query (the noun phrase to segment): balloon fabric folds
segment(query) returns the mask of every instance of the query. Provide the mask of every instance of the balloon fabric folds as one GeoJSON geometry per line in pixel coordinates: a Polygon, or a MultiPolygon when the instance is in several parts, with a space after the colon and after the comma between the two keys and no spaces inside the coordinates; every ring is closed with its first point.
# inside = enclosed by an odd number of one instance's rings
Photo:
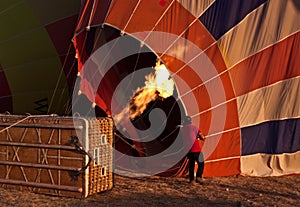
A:
{"type": "Polygon", "coordinates": [[[80,0],[68,0],[64,1],[56,0],[52,1],[28,0],[5,0],[0,2],[0,23],[1,27],[0,40],[0,112],[8,112],[16,114],[49,114],[54,113],[62,115],[68,114],[73,87],[77,72],[77,65],[74,48],[71,40],[73,36],[81,4],[80,0]]]}
{"type": "MultiPolygon", "coordinates": [[[[75,35],[73,40],[78,58],[79,71],[82,79],[80,90],[93,102],[111,116],[113,107],[122,107],[115,103],[113,93],[125,77],[145,67],[152,67],[158,58],[166,65],[176,85],[176,93],[173,100],[165,99],[163,104],[156,102],[152,105],[177,106],[168,111],[168,121],[170,117],[174,121],[165,128],[173,127],[180,122],[180,117],[185,114],[189,114],[207,138],[203,146],[203,151],[206,162],[204,176],[222,176],[240,174],[259,176],[272,176],[299,173],[300,145],[300,114],[299,99],[300,61],[298,57],[300,50],[299,40],[300,36],[300,3],[295,0],[280,1],[274,0],[255,0],[251,1],[233,0],[212,0],[200,1],[178,0],[153,0],[149,1],[103,0],[99,1],[85,0],[82,5],[80,16],[75,35]],[[123,36],[127,36],[136,40],[129,46],[141,51],[146,46],[150,52],[132,54],[117,63],[106,72],[98,74],[101,80],[99,87],[95,87],[90,79],[82,71],[88,59],[107,43],[123,36]]],[[[158,152],[158,147],[136,141],[131,142],[124,138],[116,145],[124,154],[134,147],[137,152],[131,156],[150,156],[158,152]]],[[[161,174],[182,177],[186,172],[186,162],[184,158],[175,165],[161,174]]],[[[174,130],[167,130],[157,139],[159,143],[171,134],[174,130]]],[[[117,47],[117,51],[124,51],[130,47],[122,48],[117,41],[112,47],[117,47]]],[[[146,111],[146,122],[150,119],[146,111]]]]}
{"type": "Polygon", "coordinates": [[[181,135],[179,127],[184,116],[189,115],[207,138],[202,146],[205,162],[204,177],[235,175],[240,174],[254,176],[274,176],[300,173],[300,109],[299,105],[300,95],[300,4],[298,0],[193,0],[54,0],[50,1],[38,0],[1,0],[0,5],[0,113],[8,112],[16,114],[48,114],[71,115],[72,106],[81,101],[88,105],[85,116],[94,110],[97,116],[112,116],[116,124],[115,158],[117,171],[132,171],[144,169],[146,173],[168,176],[185,176],[187,172],[187,162],[182,151],[184,139],[181,135]],[[127,117],[129,122],[121,121],[127,117]]]}

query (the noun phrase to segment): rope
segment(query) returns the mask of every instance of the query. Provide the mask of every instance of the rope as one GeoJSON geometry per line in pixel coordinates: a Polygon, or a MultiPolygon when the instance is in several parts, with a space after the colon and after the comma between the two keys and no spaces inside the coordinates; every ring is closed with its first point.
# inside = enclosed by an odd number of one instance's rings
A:
{"type": "Polygon", "coordinates": [[[20,1],[16,3],[11,5],[3,10],[0,11],[0,15],[2,15],[10,10],[14,9],[15,7],[19,6],[19,5],[24,3],[24,0],[22,1],[20,1]]]}
{"type": "MultiPolygon", "coordinates": [[[[136,59],[135,65],[133,71],[133,73],[134,71],[135,72],[137,67],[138,62],[140,57],[140,52],[142,47],[140,47],[138,53],[138,55],[136,59]]],[[[134,73],[133,74],[131,77],[131,79],[132,80],[128,81],[127,87],[126,85],[126,90],[128,88],[130,83],[132,83],[132,81],[134,78],[134,76],[135,73],[134,73]]]]}
{"type": "MultiPolygon", "coordinates": [[[[65,110],[65,115],[67,115],[71,113],[72,107],[72,99],[71,95],[68,99],[68,103],[66,103],[65,110]]],[[[71,91],[70,90],[71,94],[73,94],[75,87],[76,80],[75,77],[71,85],[72,86],[73,86],[72,90],[71,91]]],[[[66,78],[68,81],[71,75],[72,71],[73,70],[69,70],[68,74],[67,74],[66,78]]],[[[69,68],[73,69],[75,65],[77,60],[75,59],[74,58],[72,66],[69,68]]],[[[77,67],[76,70],[77,71],[78,71],[77,67]]],[[[67,86],[67,82],[68,82],[67,80],[66,84],[67,86]]]]}
{"type": "MultiPolygon", "coordinates": [[[[189,28],[191,26],[196,22],[197,22],[202,15],[215,1],[215,0],[211,2],[208,7],[199,14],[188,26],[183,32],[179,35],[178,36],[174,42],[164,51],[160,57],[161,58],[175,43],[180,37],[184,35],[184,34],[189,28]]],[[[185,65],[178,70],[177,71],[176,73],[178,73],[185,65]]]]}
{"type": "MultiPolygon", "coordinates": [[[[173,0],[169,5],[161,16],[157,21],[154,26],[153,26],[151,30],[147,35],[144,41],[147,39],[154,30],[159,23],[163,18],[164,16],[171,7],[175,1],[176,0],[173,0]]],[[[126,30],[127,26],[128,26],[130,21],[134,15],[134,14],[138,7],[140,3],[140,0],[136,5],[131,15],[127,21],[123,29],[119,28],[121,29],[121,32],[126,30]]],[[[106,55],[103,59],[104,62],[107,58],[108,58],[110,53],[118,42],[120,40],[118,39],[116,40],[106,55]]],[[[137,58],[136,63],[135,61],[134,71],[136,70],[137,64],[140,56],[140,52],[139,52],[137,58]]],[[[96,42],[97,42],[102,32],[101,30],[96,37],[96,42]]],[[[87,37],[86,35],[84,42],[84,44],[85,44],[87,37]]],[[[128,82],[127,89],[129,86],[130,82],[128,82]]],[[[95,49],[96,43],[93,44],[95,44],[93,48],[95,49]]],[[[175,104],[175,102],[172,107],[170,108],[173,108],[175,104]]],[[[169,113],[167,117],[169,118],[170,114],[169,113]]],[[[139,51],[142,49],[140,47],[139,51]]],[[[164,55],[165,51],[162,55],[164,55]]],[[[154,101],[157,102],[157,100],[154,101]]],[[[90,26],[89,24],[88,26],[90,26]]],[[[132,77],[133,79],[133,76],[132,77]]]]}
{"type": "Polygon", "coordinates": [[[29,116],[27,117],[26,117],[20,120],[5,128],[0,131],[0,133],[1,133],[7,130],[20,123],[28,119],[29,118],[31,117],[29,116]]]}
{"type": "Polygon", "coordinates": [[[94,13],[96,1],[94,1],[93,4],[92,10],[90,14],[90,18],[89,19],[87,29],[88,31],[90,29],[91,21],[92,23],[92,18],[94,15],[94,13]]]}
{"type": "Polygon", "coordinates": [[[126,24],[123,29],[124,32],[127,27],[134,14],[138,7],[141,1],[142,0],[139,0],[134,9],[132,13],[131,14],[131,15],[126,23],[126,24]]]}
{"type": "MultiPolygon", "coordinates": [[[[136,5],[131,15],[127,21],[123,29],[119,28],[121,29],[121,33],[126,30],[127,26],[128,26],[130,21],[134,15],[134,14],[138,7],[140,3],[140,0],[139,1],[136,5]]],[[[163,15],[161,16],[152,29],[145,39],[147,39],[152,31],[154,31],[155,27],[156,27],[163,17],[167,12],[168,10],[175,1],[173,0],[172,2],[165,11],[163,15]]],[[[116,40],[112,46],[103,59],[103,62],[105,62],[109,56],[110,53],[118,42],[120,40],[118,39],[116,40]]],[[[135,72],[137,65],[140,55],[138,55],[135,65],[134,70],[135,72]]],[[[96,36],[96,41],[97,41],[101,34],[101,30],[97,37],[96,36]]],[[[87,38],[87,36],[86,35],[83,44],[85,45],[87,38]]],[[[127,87],[129,87],[129,83],[130,85],[129,81],[127,87]]],[[[92,25],[88,25],[89,28],[92,25]]],[[[95,49],[95,44],[93,48],[95,49]]],[[[92,15],[93,14],[91,14],[90,19],[92,15]]],[[[140,47],[139,52],[141,49],[140,47]]],[[[94,73],[93,75],[95,75],[94,73]]]]}
{"type": "MultiPolygon", "coordinates": [[[[183,36],[190,26],[192,26],[201,16],[206,10],[205,10],[195,18],[183,32],[179,35],[178,36],[173,42],[159,57],[161,59],[166,53],[175,43],[179,38],[183,36]]],[[[190,60],[177,70],[175,73],[171,74],[171,78],[172,77],[177,74],[182,70],[190,63],[200,56],[202,54],[206,52],[209,48],[213,46],[213,44],[211,44],[211,45],[190,60]]],[[[210,79],[195,87],[189,91],[184,94],[183,94],[179,97],[181,98],[187,95],[203,85],[208,82],[214,79],[227,71],[227,70],[210,79]]],[[[211,5],[213,2],[210,4],[211,5]]],[[[208,6],[207,8],[209,8],[208,6]]]]}
{"type": "Polygon", "coordinates": [[[175,1],[176,0],[173,0],[169,5],[167,9],[166,8],[164,12],[152,28],[150,32],[149,32],[144,40],[144,43],[146,39],[147,41],[147,39],[154,30],[155,28],[159,23],[162,19],[163,17],[171,7],[175,1]]]}
{"type": "Polygon", "coordinates": [[[121,139],[122,141],[133,149],[137,151],[137,152],[144,153],[143,151],[137,149],[134,144],[131,144],[127,141],[121,136],[119,134],[115,133],[115,135],[121,139]]]}
{"type": "Polygon", "coordinates": [[[51,115],[30,115],[12,124],[7,127],[3,128],[5,129],[0,130],[0,134],[1,133],[15,126],[20,123],[21,123],[30,118],[37,117],[44,117],[53,116],[57,116],[53,114],[51,115]]]}
{"type": "MultiPolygon", "coordinates": [[[[59,84],[61,81],[63,73],[68,57],[69,56],[72,45],[72,43],[70,43],[69,46],[66,57],[65,56],[64,62],[60,71],[60,73],[57,81],[56,84],[53,94],[52,94],[48,109],[47,114],[49,113],[52,106],[54,99],[54,97],[57,93],[57,89],[58,91],[59,84]]],[[[64,87],[62,92],[60,94],[59,101],[59,103],[62,98],[65,88],[66,87],[64,87]]],[[[67,83],[68,82],[64,83],[67,84],[67,83]]]]}

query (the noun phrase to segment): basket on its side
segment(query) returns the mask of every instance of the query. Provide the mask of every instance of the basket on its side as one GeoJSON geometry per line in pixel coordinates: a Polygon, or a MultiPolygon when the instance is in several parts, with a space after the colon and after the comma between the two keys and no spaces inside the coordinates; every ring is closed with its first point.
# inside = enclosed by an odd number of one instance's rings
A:
{"type": "Polygon", "coordinates": [[[90,195],[113,188],[113,175],[112,171],[113,153],[112,149],[113,141],[113,121],[109,118],[92,119],[52,116],[28,116],[6,115],[0,115],[0,186],[35,192],[60,196],[77,197],[84,198],[90,195]]]}

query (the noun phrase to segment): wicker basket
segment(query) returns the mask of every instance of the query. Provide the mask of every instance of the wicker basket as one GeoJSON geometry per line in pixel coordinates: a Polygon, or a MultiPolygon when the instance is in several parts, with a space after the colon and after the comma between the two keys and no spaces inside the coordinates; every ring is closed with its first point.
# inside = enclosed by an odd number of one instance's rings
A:
{"type": "Polygon", "coordinates": [[[113,151],[112,149],[114,137],[113,128],[113,123],[112,119],[108,118],[104,118],[100,119],[94,120],[89,120],[89,152],[93,156],[94,160],[90,164],[88,175],[88,193],[89,195],[103,191],[111,189],[113,186],[113,151]]]}
{"type": "Polygon", "coordinates": [[[113,126],[113,122],[111,118],[90,119],[52,116],[28,116],[0,115],[0,186],[35,192],[60,196],[78,197],[83,198],[99,192],[111,189],[113,186],[113,152],[112,148],[114,137],[113,126]]]}

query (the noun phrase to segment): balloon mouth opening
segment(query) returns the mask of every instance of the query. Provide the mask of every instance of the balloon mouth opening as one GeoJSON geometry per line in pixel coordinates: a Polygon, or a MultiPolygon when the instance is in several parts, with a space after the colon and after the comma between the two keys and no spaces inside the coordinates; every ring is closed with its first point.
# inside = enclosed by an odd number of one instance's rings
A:
{"type": "MultiPolygon", "coordinates": [[[[99,84],[97,91],[102,90],[106,93],[104,89],[112,86],[108,92],[115,91],[122,80],[126,78],[129,74],[138,72],[146,68],[150,68],[152,72],[146,73],[142,80],[133,80],[138,82],[136,85],[136,90],[132,92],[131,97],[128,102],[127,108],[124,112],[127,116],[122,115],[118,116],[123,110],[116,114],[110,113],[116,125],[120,124],[120,128],[116,128],[115,132],[116,136],[116,142],[115,149],[121,153],[136,157],[154,155],[163,151],[173,144],[179,133],[178,125],[181,124],[182,111],[184,111],[182,103],[177,103],[179,102],[177,89],[173,80],[172,75],[156,53],[150,48],[134,37],[124,34],[123,35],[133,40],[130,46],[139,49],[143,50],[143,52],[124,57],[112,65],[108,70],[99,84]],[[166,117],[166,127],[159,136],[149,134],[150,138],[152,136],[154,140],[145,142],[141,141],[133,140],[128,128],[119,121],[123,117],[127,118],[130,122],[137,130],[146,131],[152,126],[150,115],[151,111],[156,108],[162,109],[166,117]],[[116,78],[119,83],[110,83],[116,78]],[[104,80],[107,78],[111,80],[108,81],[104,80]],[[141,44],[143,48],[141,49],[141,44]]],[[[115,39],[120,38],[121,34],[119,29],[106,25],[103,27],[91,27],[87,38],[94,38],[93,46],[86,48],[90,56],[97,52],[97,49],[115,39]]],[[[106,110],[110,111],[112,106],[102,106],[101,103],[93,100],[97,104],[92,106],[97,106],[105,110],[107,116],[110,115],[106,110]]],[[[128,48],[117,48],[122,51],[128,48]]],[[[95,110],[91,106],[91,111],[95,110]]],[[[117,44],[116,47],[122,47],[117,44]]]]}

